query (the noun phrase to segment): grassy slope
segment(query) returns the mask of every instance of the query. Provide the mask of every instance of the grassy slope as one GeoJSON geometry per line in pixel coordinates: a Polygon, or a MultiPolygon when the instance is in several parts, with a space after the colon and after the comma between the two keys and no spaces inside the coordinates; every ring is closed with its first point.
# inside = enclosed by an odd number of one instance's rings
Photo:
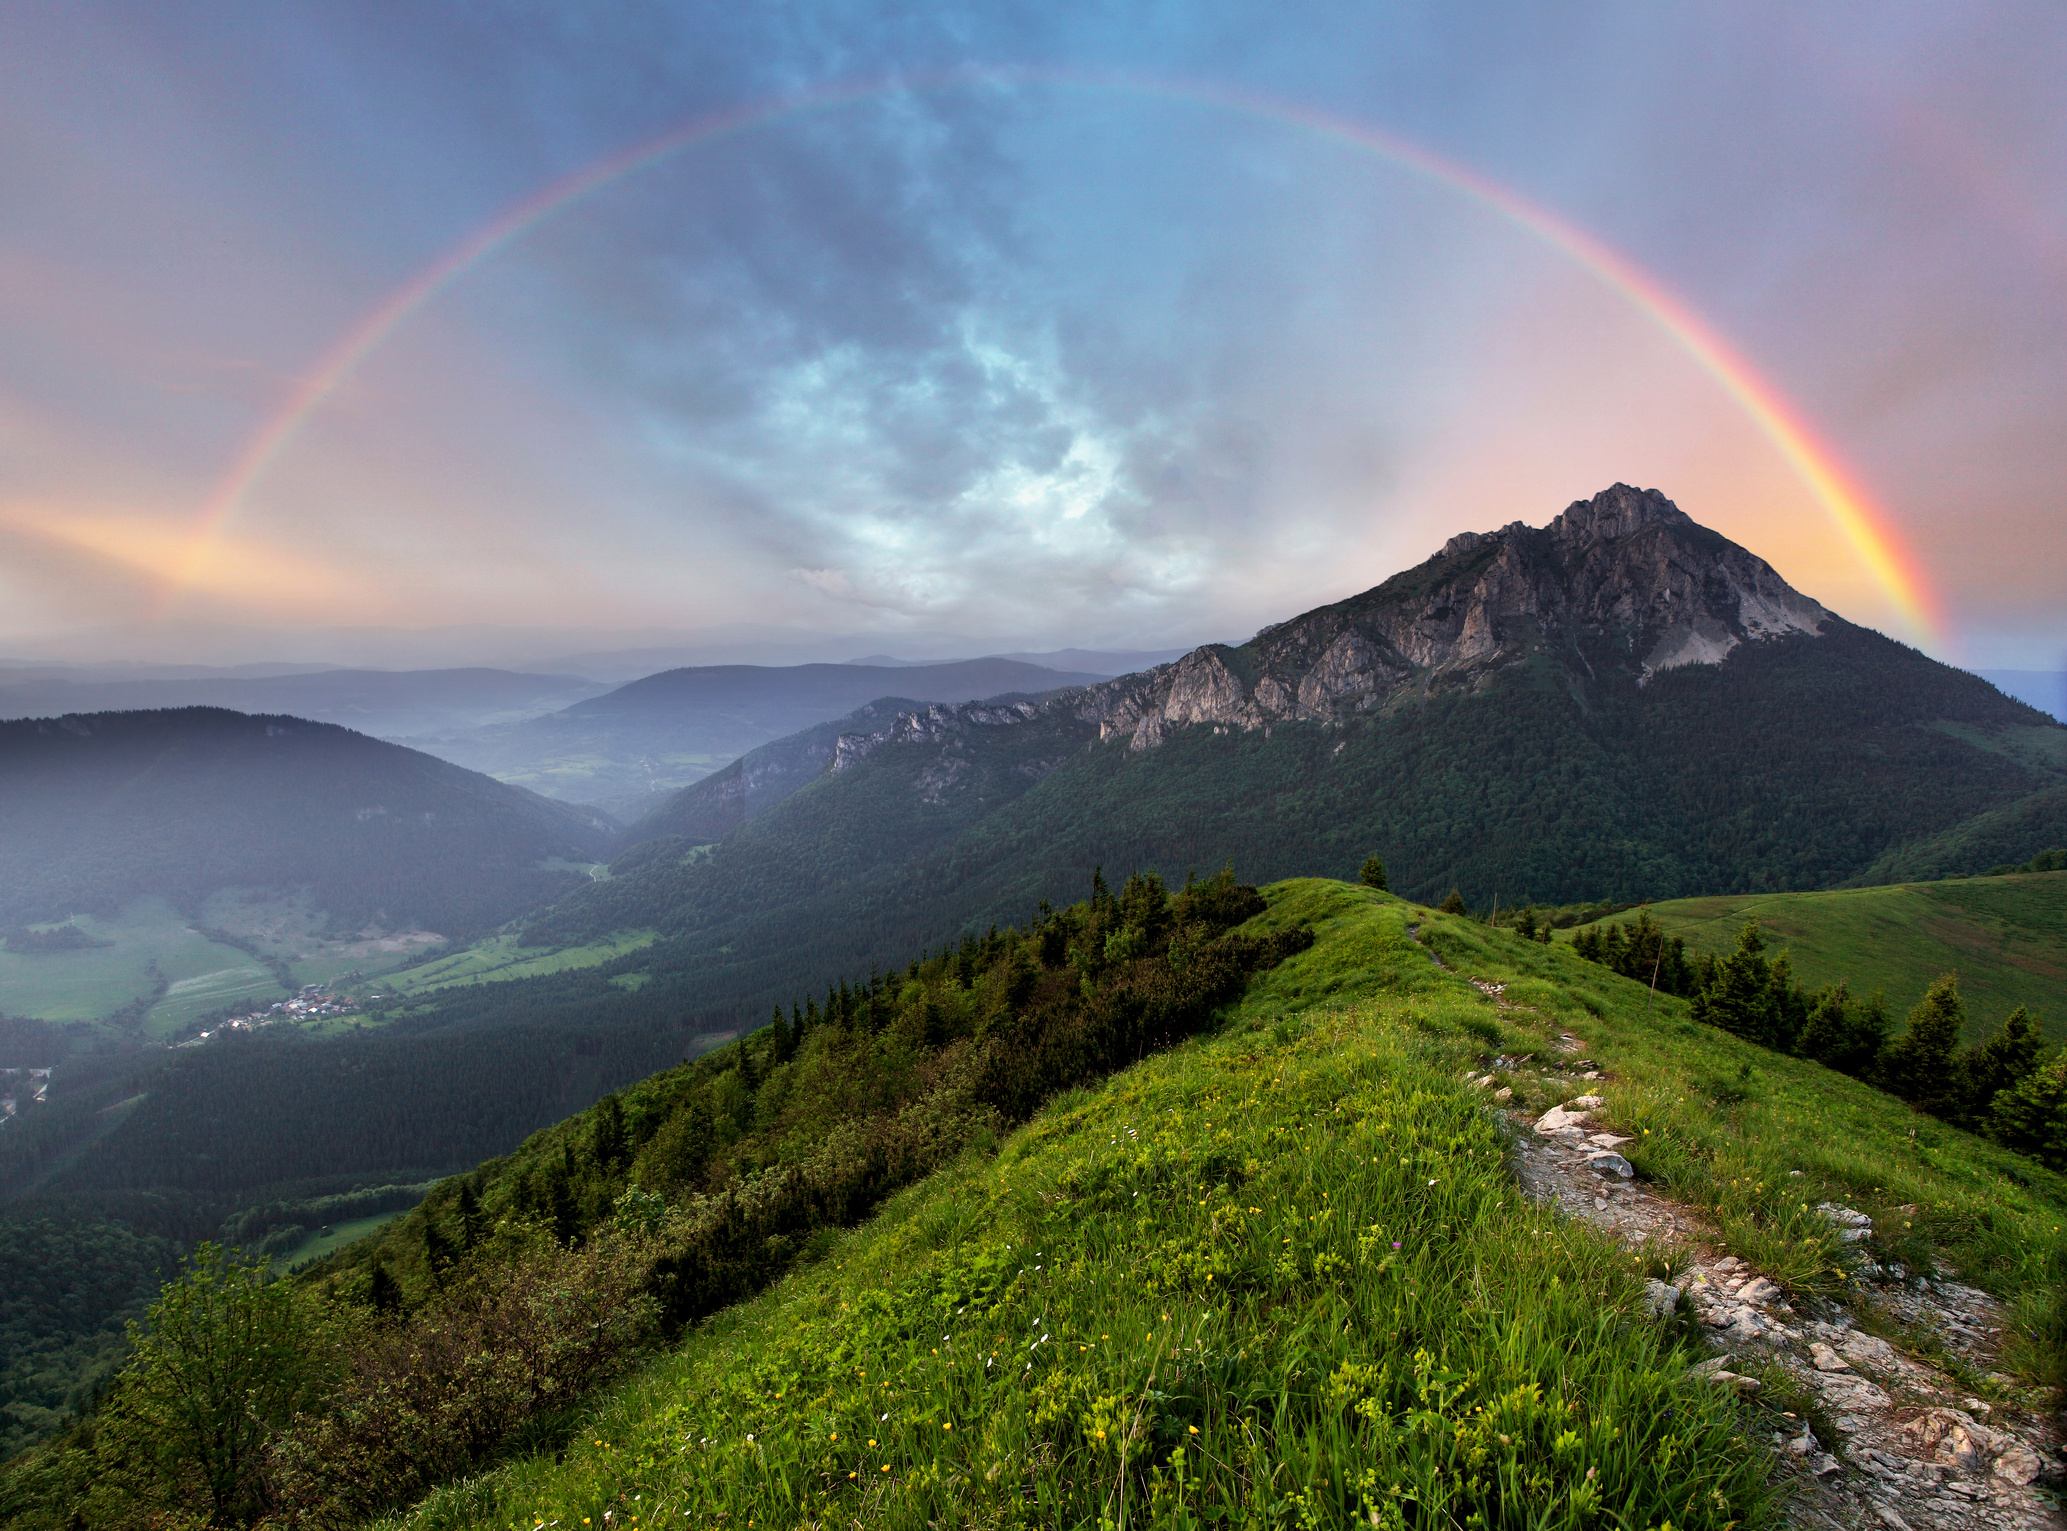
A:
{"type": "Polygon", "coordinates": [[[548,950],[523,946],[517,936],[494,935],[424,963],[391,974],[375,982],[356,986],[386,993],[414,994],[465,984],[518,979],[598,965],[652,944],[655,935],[649,931],[630,931],[587,944],[548,950]]]}
{"type": "Polygon", "coordinates": [[[1569,1030],[1612,1077],[1599,1085],[1641,1171],[1709,1210],[1730,1246],[1806,1289],[1841,1280],[1814,1202],[1836,1196],[1901,1228],[1894,1206],[1915,1202],[1910,1255],[1932,1238],[1974,1278],[2014,1296],[2033,1287],[2067,1217],[2062,1181],[1829,1072],[1691,1025],[1672,1001],[1647,1021],[1641,988],[1571,956],[1341,884],[1308,879],[1274,886],[1262,924],[1315,923],[1317,947],[1260,978],[1223,1030],[1058,1102],[1001,1147],[934,1177],[760,1299],[724,1314],[599,1403],[570,1443],[433,1495],[413,1525],[629,1525],[956,1524],[1202,1523],[1217,1507],[1242,1524],[1331,1524],[1412,1497],[1435,1520],[1476,1505],[1491,1526],[1576,1526],[1600,1503],[1638,1527],[1670,1518],[1681,1530],[1761,1517],[1769,1479],[1759,1426],[1682,1374],[1694,1356],[1642,1313],[1634,1258],[1522,1200],[1507,1177],[1499,1127],[1460,1074],[1489,1053],[1523,1056],[1569,1030]],[[1459,973],[1443,973],[1405,935],[1410,918],[1459,973]],[[1458,974],[1507,983],[1505,1013],[1458,974]]]}
{"type": "Polygon", "coordinates": [[[315,1263],[348,1244],[371,1235],[406,1212],[406,1207],[391,1210],[333,1225],[330,1230],[272,1260],[272,1268],[277,1273],[298,1269],[315,1263]]]}
{"type": "Polygon", "coordinates": [[[1730,896],[1674,900],[1651,906],[1651,912],[1668,933],[1684,937],[1691,949],[1720,955],[1732,950],[1746,918],[1756,917],[1774,945],[1788,948],[1798,976],[1812,988],[1844,978],[1858,995],[1882,986],[1892,1015],[1902,1017],[1939,975],[1957,971],[1970,1016],[1970,1040],[1990,1034],[2012,1008],[2024,1004],[2043,1021],[2055,1042],[2067,1039],[2067,871],[1820,892],[1730,896]]]}

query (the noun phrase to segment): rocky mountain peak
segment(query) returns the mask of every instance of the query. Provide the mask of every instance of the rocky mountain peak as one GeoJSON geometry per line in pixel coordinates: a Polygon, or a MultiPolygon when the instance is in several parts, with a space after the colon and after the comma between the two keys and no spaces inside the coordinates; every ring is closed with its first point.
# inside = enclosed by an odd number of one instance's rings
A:
{"type": "MultiPolygon", "coordinates": [[[[1628,538],[1653,526],[1698,529],[1696,522],[1656,489],[1637,489],[1619,482],[1588,500],[1575,501],[1551,523],[1547,530],[1553,541],[1566,546],[1628,538]]],[[[1519,522],[1504,530],[1520,529],[1519,522]]]]}
{"type": "MultiPolygon", "coordinates": [[[[1103,739],[1125,736],[1134,750],[1154,748],[1174,729],[1198,725],[1246,730],[1291,722],[1330,722],[1352,714],[1409,706],[1440,688],[1488,686],[1497,672],[1524,663],[1547,662],[1581,689],[1623,679],[1638,686],[1682,665],[1719,664],[1739,644],[1819,634],[1830,615],[1752,553],[1700,525],[1660,492],[1618,483],[1587,500],[1575,501],[1542,529],[1516,521],[1489,533],[1460,532],[1427,562],[1357,596],[1265,628],[1238,650],[1210,645],[1154,670],[1059,694],[1042,711],[1064,710],[1103,739]]],[[[996,725],[975,708],[935,709],[937,717],[901,719],[904,729],[996,725]]],[[[842,745],[858,758],[868,741],[842,745]]]]}

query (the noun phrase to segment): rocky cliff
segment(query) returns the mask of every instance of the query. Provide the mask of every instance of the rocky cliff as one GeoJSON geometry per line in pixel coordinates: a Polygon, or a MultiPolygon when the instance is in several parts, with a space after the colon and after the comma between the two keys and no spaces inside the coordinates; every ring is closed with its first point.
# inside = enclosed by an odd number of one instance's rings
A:
{"type": "Polygon", "coordinates": [[[837,772],[886,743],[942,740],[969,728],[1068,718],[1101,741],[1123,737],[1136,752],[1160,745],[1172,729],[1202,724],[1248,730],[1288,721],[1328,722],[1410,701],[1438,687],[1474,685],[1498,669],[1539,656],[1591,679],[1603,664],[1627,669],[1639,686],[1660,672],[1692,664],[1717,664],[1740,644],[1821,631],[1830,614],[1793,588],[1760,558],[1697,523],[1659,492],[1618,484],[1587,501],[1578,501],[1540,530],[1516,522],[1490,533],[1461,533],[1432,558],[1367,592],[1267,628],[1240,649],[1204,646],[1173,663],[1015,708],[937,706],[875,730],[843,736],[828,763],[837,772]]]}

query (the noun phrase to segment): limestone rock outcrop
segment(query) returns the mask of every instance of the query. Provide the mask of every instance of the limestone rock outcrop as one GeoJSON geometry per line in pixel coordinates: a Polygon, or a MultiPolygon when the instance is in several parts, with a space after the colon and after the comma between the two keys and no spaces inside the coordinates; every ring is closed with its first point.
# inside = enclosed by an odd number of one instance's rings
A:
{"type": "Polygon", "coordinates": [[[1618,485],[1573,504],[1542,529],[1514,521],[1494,532],[1454,535],[1437,555],[1368,592],[1266,628],[1239,649],[1208,645],[1155,669],[1005,709],[973,704],[902,715],[887,728],[841,738],[829,765],[840,771],[882,743],[936,738],[955,730],[1047,718],[1067,719],[1097,741],[1124,739],[1134,752],[1154,748],[1179,729],[1201,725],[1247,731],[1282,722],[1322,722],[1410,703],[1441,687],[1477,685],[1500,668],[1541,658],[1592,678],[1606,664],[1626,670],[1639,685],[1682,665],[1717,664],[1741,644],[1819,634],[1830,615],[1755,555],[1699,525],[1657,490],[1618,485]]]}

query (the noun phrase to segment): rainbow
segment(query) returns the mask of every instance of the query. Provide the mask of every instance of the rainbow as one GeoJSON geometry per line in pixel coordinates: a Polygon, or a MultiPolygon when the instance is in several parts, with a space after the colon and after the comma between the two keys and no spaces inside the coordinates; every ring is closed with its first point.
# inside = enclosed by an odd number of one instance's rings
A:
{"type": "Polygon", "coordinates": [[[1763,434],[1802,480],[1906,625],[1924,640],[1941,638],[1946,623],[1937,597],[1886,515],[1788,400],[1697,312],[1624,255],[1550,210],[1462,164],[1370,125],[1268,96],[1209,83],[1132,75],[992,66],[845,82],[694,119],[544,185],[462,239],[371,309],[335,342],[245,445],[202,505],[167,587],[168,602],[188,585],[258,482],[326,399],[413,314],[495,252],[599,190],[682,152],[798,114],[844,106],[890,92],[1033,84],[1165,99],[1241,114],[1336,141],[1468,198],[1569,258],[1646,316],[1709,376],[1763,434]]]}

